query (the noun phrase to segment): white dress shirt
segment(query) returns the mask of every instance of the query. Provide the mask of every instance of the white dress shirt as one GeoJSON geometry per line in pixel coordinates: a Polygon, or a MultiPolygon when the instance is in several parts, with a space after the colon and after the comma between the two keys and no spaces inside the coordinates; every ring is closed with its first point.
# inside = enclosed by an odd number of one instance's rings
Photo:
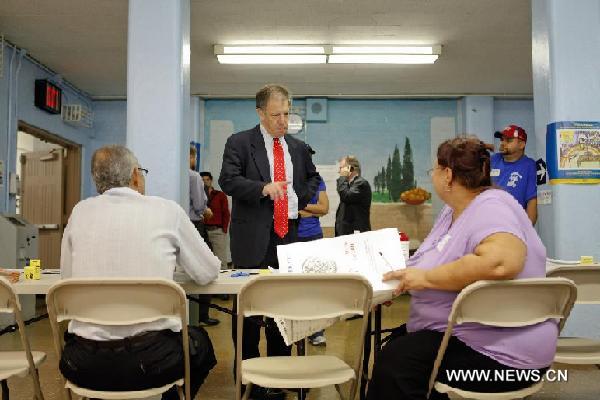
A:
{"type": "MultiPolygon", "coordinates": [[[[197,283],[206,284],[216,279],[222,263],[210,250],[182,208],[176,202],[153,196],[145,196],[127,187],[112,188],[101,195],[81,201],[74,207],[63,236],[61,248],[61,278],[106,277],[135,277],[172,279],[177,264],[197,283]]],[[[169,329],[177,332],[181,330],[181,322],[176,319],[167,318],[158,321],[127,326],[102,326],[75,321],[69,323],[69,331],[79,336],[93,340],[109,340],[120,339],[148,331],[169,329]]]]}
{"type": "MultiPolygon", "coordinates": [[[[291,183],[287,185],[288,205],[288,219],[298,219],[298,198],[293,187],[293,164],[288,149],[287,143],[283,137],[281,137],[280,142],[283,148],[284,160],[286,176],[286,180],[291,183]]],[[[274,141],[272,136],[265,129],[261,123],[260,128],[264,141],[270,166],[271,181],[274,181],[274,158],[273,147],[274,141]]]]}

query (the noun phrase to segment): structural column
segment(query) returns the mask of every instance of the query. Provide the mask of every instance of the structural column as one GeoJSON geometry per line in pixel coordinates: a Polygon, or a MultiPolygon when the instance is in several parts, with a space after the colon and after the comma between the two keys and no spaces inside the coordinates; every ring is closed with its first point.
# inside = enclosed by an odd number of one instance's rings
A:
{"type": "Polygon", "coordinates": [[[128,34],[127,97],[127,145],[137,156],[141,165],[150,171],[146,181],[146,194],[161,196],[176,201],[187,209],[189,200],[188,153],[190,126],[190,5],[189,0],[129,0],[128,34]]]}
{"type": "Polygon", "coordinates": [[[489,143],[493,143],[494,123],[494,98],[491,96],[466,96],[461,100],[462,110],[462,130],[459,134],[475,135],[489,143]]]}
{"type": "MultiPolygon", "coordinates": [[[[550,123],[560,121],[600,121],[600,13],[600,2],[596,0],[580,0],[576,2],[557,0],[532,0],[532,48],[535,124],[535,132],[538,156],[546,158],[546,126],[550,123]]],[[[551,204],[539,205],[538,231],[546,247],[549,257],[568,260],[576,260],[582,255],[593,255],[596,260],[600,260],[600,214],[597,209],[600,204],[600,185],[582,184],[561,184],[539,187],[552,192],[551,204]]],[[[576,307],[563,333],[596,336],[600,336],[600,318],[597,307],[576,307]]]]}

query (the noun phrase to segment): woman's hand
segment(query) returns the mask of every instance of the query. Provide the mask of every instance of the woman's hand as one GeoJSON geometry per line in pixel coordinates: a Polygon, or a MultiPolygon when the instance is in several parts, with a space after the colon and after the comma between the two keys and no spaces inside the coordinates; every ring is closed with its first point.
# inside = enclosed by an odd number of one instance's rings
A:
{"type": "Polygon", "coordinates": [[[21,272],[16,272],[6,271],[0,268],[0,276],[5,276],[11,283],[15,283],[19,281],[20,273],[21,272]]]}
{"type": "Polygon", "coordinates": [[[383,277],[383,281],[396,280],[401,281],[393,293],[395,297],[400,294],[410,290],[420,290],[430,288],[431,284],[428,280],[426,275],[428,271],[421,269],[409,267],[404,269],[399,270],[386,273],[383,277]]]}

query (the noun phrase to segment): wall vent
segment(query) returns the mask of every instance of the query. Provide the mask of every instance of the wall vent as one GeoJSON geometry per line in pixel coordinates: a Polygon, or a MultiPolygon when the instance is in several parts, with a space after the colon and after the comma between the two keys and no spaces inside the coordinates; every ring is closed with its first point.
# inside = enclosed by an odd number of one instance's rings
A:
{"type": "Polygon", "coordinates": [[[327,122],[327,98],[306,98],[306,120],[312,122],[327,122]]]}
{"type": "Polygon", "coordinates": [[[62,106],[62,118],[64,122],[72,125],[89,128],[93,128],[93,114],[90,108],[84,105],[76,104],[67,104],[62,106]]]}

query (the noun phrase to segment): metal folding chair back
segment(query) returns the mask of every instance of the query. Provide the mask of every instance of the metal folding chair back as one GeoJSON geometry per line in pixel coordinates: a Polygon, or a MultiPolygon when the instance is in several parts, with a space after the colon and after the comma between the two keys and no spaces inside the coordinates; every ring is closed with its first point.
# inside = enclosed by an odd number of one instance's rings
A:
{"type": "Polygon", "coordinates": [[[59,323],[72,320],[101,325],[125,326],[134,324],[151,322],[166,318],[177,318],[181,320],[182,328],[182,338],[185,367],[184,379],[180,379],[163,387],[137,391],[96,391],[80,387],[65,380],[66,395],[70,396],[69,390],[87,398],[122,399],[143,398],[163,393],[176,384],[181,398],[183,395],[182,387],[185,382],[185,398],[190,400],[190,375],[189,342],[187,326],[187,304],[184,290],[173,281],[161,279],[84,278],[86,279],[69,279],[63,280],[52,286],[47,295],[46,299],[56,352],[60,360],[64,344],[60,334],[59,323]]]}
{"type": "Polygon", "coordinates": [[[25,330],[25,325],[22,316],[18,298],[12,288],[11,284],[4,278],[0,276],[0,314],[13,314],[18,328],[23,351],[6,351],[0,352],[0,379],[2,387],[3,398],[8,398],[8,386],[6,380],[14,376],[22,377],[30,373],[33,382],[34,396],[39,400],[45,399],[41,390],[37,368],[46,358],[46,353],[37,351],[32,352],[30,346],[25,330]]]}
{"type": "Polygon", "coordinates": [[[435,381],[454,327],[463,323],[477,323],[488,326],[501,327],[523,327],[533,325],[551,319],[559,321],[559,330],[563,327],[577,296],[577,289],[574,283],[567,279],[561,278],[542,278],[500,281],[478,281],[468,286],[461,291],[455,300],[448,321],[448,325],[441,343],[430,379],[428,397],[434,387],[438,392],[447,393],[451,392],[464,398],[497,400],[506,399],[523,398],[536,392],[542,387],[542,381],[527,388],[515,391],[499,393],[478,393],[461,390],[435,381]]]}
{"type": "Polygon", "coordinates": [[[311,388],[334,385],[343,398],[339,384],[352,381],[349,399],[354,399],[357,389],[357,382],[361,373],[361,361],[368,314],[372,299],[372,287],[366,279],[356,274],[275,274],[259,277],[247,283],[242,289],[238,297],[236,368],[238,372],[236,382],[236,399],[241,399],[241,383],[248,384],[243,398],[248,398],[252,384],[273,388],[311,388]],[[242,354],[243,318],[259,315],[284,318],[289,320],[302,321],[327,318],[332,318],[355,314],[363,315],[360,336],[356,341],[355,358],[352,367],[337,357],[324,355],[316,356],[261,357],[241,361],[242,354]]]}

